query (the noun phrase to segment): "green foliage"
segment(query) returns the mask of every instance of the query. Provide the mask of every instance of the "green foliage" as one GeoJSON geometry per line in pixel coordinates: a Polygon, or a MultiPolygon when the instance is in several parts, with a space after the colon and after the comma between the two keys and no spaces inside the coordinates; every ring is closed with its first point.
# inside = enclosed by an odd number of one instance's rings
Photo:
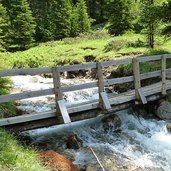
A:
{"type": "Polygon", "coordinates": [[[0,1],[0,51],[4,51],[6,46],[5,39],[7,39],[8,31],[9,22],[8,19],[6,10],[3,6],[1,0],[0,1]]]}
{"type": "MultiPolygon", "coordinates": [[[[0,106],[0,118],[8,117],[10,116],[14,116],[16,113],[16,108],[13,102],[9,102],[5,103],[1,103],[0,106]]],[[[9,85],[13,84],[12,83],[10,79],[6,78],[0,78],[0,95],[4,95],[9,93],[10,91],[9,85]]],[[[3,58],[1,58],[0,61],[0,70],[3,69],[7,69],[7,68],[6,64],[7,65],[3,58]]]]}
{"type": "Polygon", "coordinates": [[[36,18],[37,27],[36,28],[36,38],[38,41],[42,41],[57,40],[61,39],[65,37],[69,37],[70,36],[71,28],[71,4],[70,0],[47,0],[43,1],[37,0],[31,0],[31,2],[30,2],[34,17],[36,18]]]}
{"type": "Polygon", "coordinates": [[[91,30],[91,26],[89,17],[88,17],[86,4],[84,0],[78,0],[77,4],[76,2],[76,7],[78,14],[78,19],[79,33],[89,32],[91,30]]]}
{"type": "Polygon", "coordinates": [[[73,37],[77,36],[81,33],[90,32],[91,30],[91,25],[89,17],[87,12],[87,8],[86,4],[84,0],[78,0],[76,4],[74,5],[72,10],[71,25],[71,37],[73,37]]]}
{"type": "Polygon", "coordinates": [[[73,6],[71,18],[71,31],[70,35],[71,37],[75,37],[79,35],[80,31],[79,30],[79,17],[77,9],[75,6],[73,6]]]}
{"type": "Polygon", "coordinates": [[[124,40],[119,40],[121,39],[117,40],[114,39],[112,40],[108,43],[107,44],[104,48],[105,53],[106,52],[113,51],[117,51],[127,46],[128,42],[124,40]]]}
{"type": "Polygon", "coordinates": [[[147,45],[148,43],[149,47],[154,48],[155,37],[158,33],[159,35],[159,27],[161,23],[160,14],[161,16],[161,8],[159,4],[161,4],[156,0],[143,0],[142,2],[141,11],[140,22],[144,29],[143,28],[143,33],[147,35],[147,45]]]}
{"type": "Polygon", "coordinates": [[[109,19],[109,23],[108,30],[109,28],[109,33],[116,36],[123,34],[126,31],[132,28],[132,21],[133,17],[130,11],[131,9],[132,1],[130,0],[107,0],[106,3],[106,14],[109,19]]]}
{"type": "Polygon", "coordinates": [[[9,50],[24,50],[30,48],[32,45],[33,47],[34,40],[35,28],[35,24],[33,16],[32,18],[32,13],[31,11],[28,3],[27,0],[5,0],[4,3],[7,9],[9,17],[10,17],[10,35],[9,33],[10,39],[8,40],[9,46],[9,50]]]}
{"type": "Polygon", "coordinates": [[[22,146],[17,142],[13,136],[5,132],[4,130],[0,129],[0,168],[4,169],[2,170],[19,171],[34,171],[38,170],[39,171],[43,171],[48,170],[41,166],[39,162],[36,158],[37,158],[36,152],[30,148],[22,146]]]}

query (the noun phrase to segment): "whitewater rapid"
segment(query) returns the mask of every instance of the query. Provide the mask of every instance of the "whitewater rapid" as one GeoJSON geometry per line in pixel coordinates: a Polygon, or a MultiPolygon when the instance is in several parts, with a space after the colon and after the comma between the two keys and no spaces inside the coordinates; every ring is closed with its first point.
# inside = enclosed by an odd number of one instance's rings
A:
{"type": "MultiPolygon", "coordinates": [[[[111,160],[116,158],[116,153],[120,161],[128,161],[145,171],[149,168],[155,167],[157,168],[161,168],[165,171],[171,171],[171,134],[168,133],[166,129],[166,121],[160,121],[153,119],[145,119],[141,117],[138,117],[132,113],[131,114],[129,110],[125,110],[117,113],[121,119],[122,125],[119,132],[115,132],[114,128],[106,132],[103,128],[101,122],[101,117],[96,118],[88,121],[83,121],[66,125],[57,126],[49,128],[45,128],[32,131],[29,132],[35,142],[49,142],[49,144],[46,144],[48,148],[56,149],[60,148],[62,143],[60,139],[61,135],[68,135],[71,133],[75,133],[81,139],[83,143],[83,147],[91,146],[98,154],[100,159],[106,158],[111,160]]],[[[37,76],[33,77],[29,76],[20,76],[16,77],[13,77],[14,87],[13,91],[18,92],[42,89],[51,88],[53,87],[52,79],[46,79],[42,77],[37,76]]],[[[50,110],[54,108],[54,96],[44,96],[46,97],[35,98],[24,100],[17,101],[18,108],[26,113],[46,111],[50,110]]],[[[65,94],[65,101],[68,106],[72,103],[77,103],[81,101],[86,101],[91,100],[98,99],[98,93],[97,89],[90,89],[67,94],[65,94]]],[[[81,150],[79,151],[75,151],[75,164],[88,164],[94,162],[93,158],[87,150],[81,150]]],[[[84,83],[88,81],[84,79],[82,80],[62,80],[62,85],[67,85],[77,83],[84,83]]]]}

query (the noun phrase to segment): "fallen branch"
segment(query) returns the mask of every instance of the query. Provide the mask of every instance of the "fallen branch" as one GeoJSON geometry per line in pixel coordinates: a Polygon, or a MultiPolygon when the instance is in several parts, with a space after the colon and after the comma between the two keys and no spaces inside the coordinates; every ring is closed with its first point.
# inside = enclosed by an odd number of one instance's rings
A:
{"type": "Polygon", "coordinates": [[[97,156],[92,148],[92,147],[89,146],[90,149],[96,159],[103,171],[105,171],[104,167],[103,166],[97,156]]]}

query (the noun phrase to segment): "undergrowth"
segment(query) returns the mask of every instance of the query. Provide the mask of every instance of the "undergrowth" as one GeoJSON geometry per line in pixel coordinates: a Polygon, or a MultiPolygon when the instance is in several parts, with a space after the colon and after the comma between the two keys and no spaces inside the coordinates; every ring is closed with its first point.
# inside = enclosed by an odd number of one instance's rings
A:
{"type": "Polygon", "coordinates": [[[38,160],[36,159],[37,157],[36,152],[30,148],[20,145],[11,134],[6,133],[4,130],[0,129],[0,170],[7,171],[45,171],[46,169],[42,167],[38,160]]]}
{"type": "MultiPolygon", "coordinates": [[[[5,103],[0,103],[0,118],[3,118],[12,116],[16,115],[16,111],[15,104],[12,102],[7,102],[5,103]]],[[[9,78],[6,78],[0,77],[0,95],[2,95],[9,94],[10,92],[10,86],[12,82],[11,81],[9,78]]],[[[8,67],[7,62],[5,62],[3,58],[0,58],[0,70],[5,69],[9,68],[8,67]]]]}

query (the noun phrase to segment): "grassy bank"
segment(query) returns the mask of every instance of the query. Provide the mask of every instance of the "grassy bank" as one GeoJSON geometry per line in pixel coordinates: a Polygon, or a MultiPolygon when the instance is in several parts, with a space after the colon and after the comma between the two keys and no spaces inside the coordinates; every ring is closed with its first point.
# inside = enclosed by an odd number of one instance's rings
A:
{"type": "MultiPolygon", "coordinates": [[[[16,110],[15,106],[13,102],[8,102],[6,103],[1,103],[0,106],[0,118],[12,116],[16,114],[16,110]]],[[[10,86],[12,82],[11,81],[9,78],[0,78],[0,95],[4,95],[9,93],[10,91],[10,86]]],[[[9,68],[9,63],[2,58],[0,58],[0,70],[9,68]]]]}
{"type": "Polygon", "coordinates": [[[23,68],[34,67],[41,67],[59,65],[66,65],[71,64],[88,62],[90,59],[95,61],[99,61],[111,59],[111,60],[127,58],[139,56],[144,55],[151,55],[165,53],[171,53],[171,41],[164,42],[164,38],[160,37],[156,39],[156,44],[155,49],[151,50],[147,48],[145,38],[143,35],[129,33],[122,36],[114,37],[109,36],[105,31],[96,31],[96,32],[89,34],[80,35],[79,37],[75,38],[67,38],[60,41],[53,41],[40,44],[28,50],[22,52],[8,53],[4,53],[0,55],[5,59],[10,62],[11,67],[23,68]]]}
{"type": "Polygon", "coordinates": [[[7,171],[43,171],[47,169],[43,168],[37,159],[36,154],[36,152],[30,148],[22,146],[23,145],[18,144],[18,143],[13,136],[0,129],[0,170],[7,171]]]}

